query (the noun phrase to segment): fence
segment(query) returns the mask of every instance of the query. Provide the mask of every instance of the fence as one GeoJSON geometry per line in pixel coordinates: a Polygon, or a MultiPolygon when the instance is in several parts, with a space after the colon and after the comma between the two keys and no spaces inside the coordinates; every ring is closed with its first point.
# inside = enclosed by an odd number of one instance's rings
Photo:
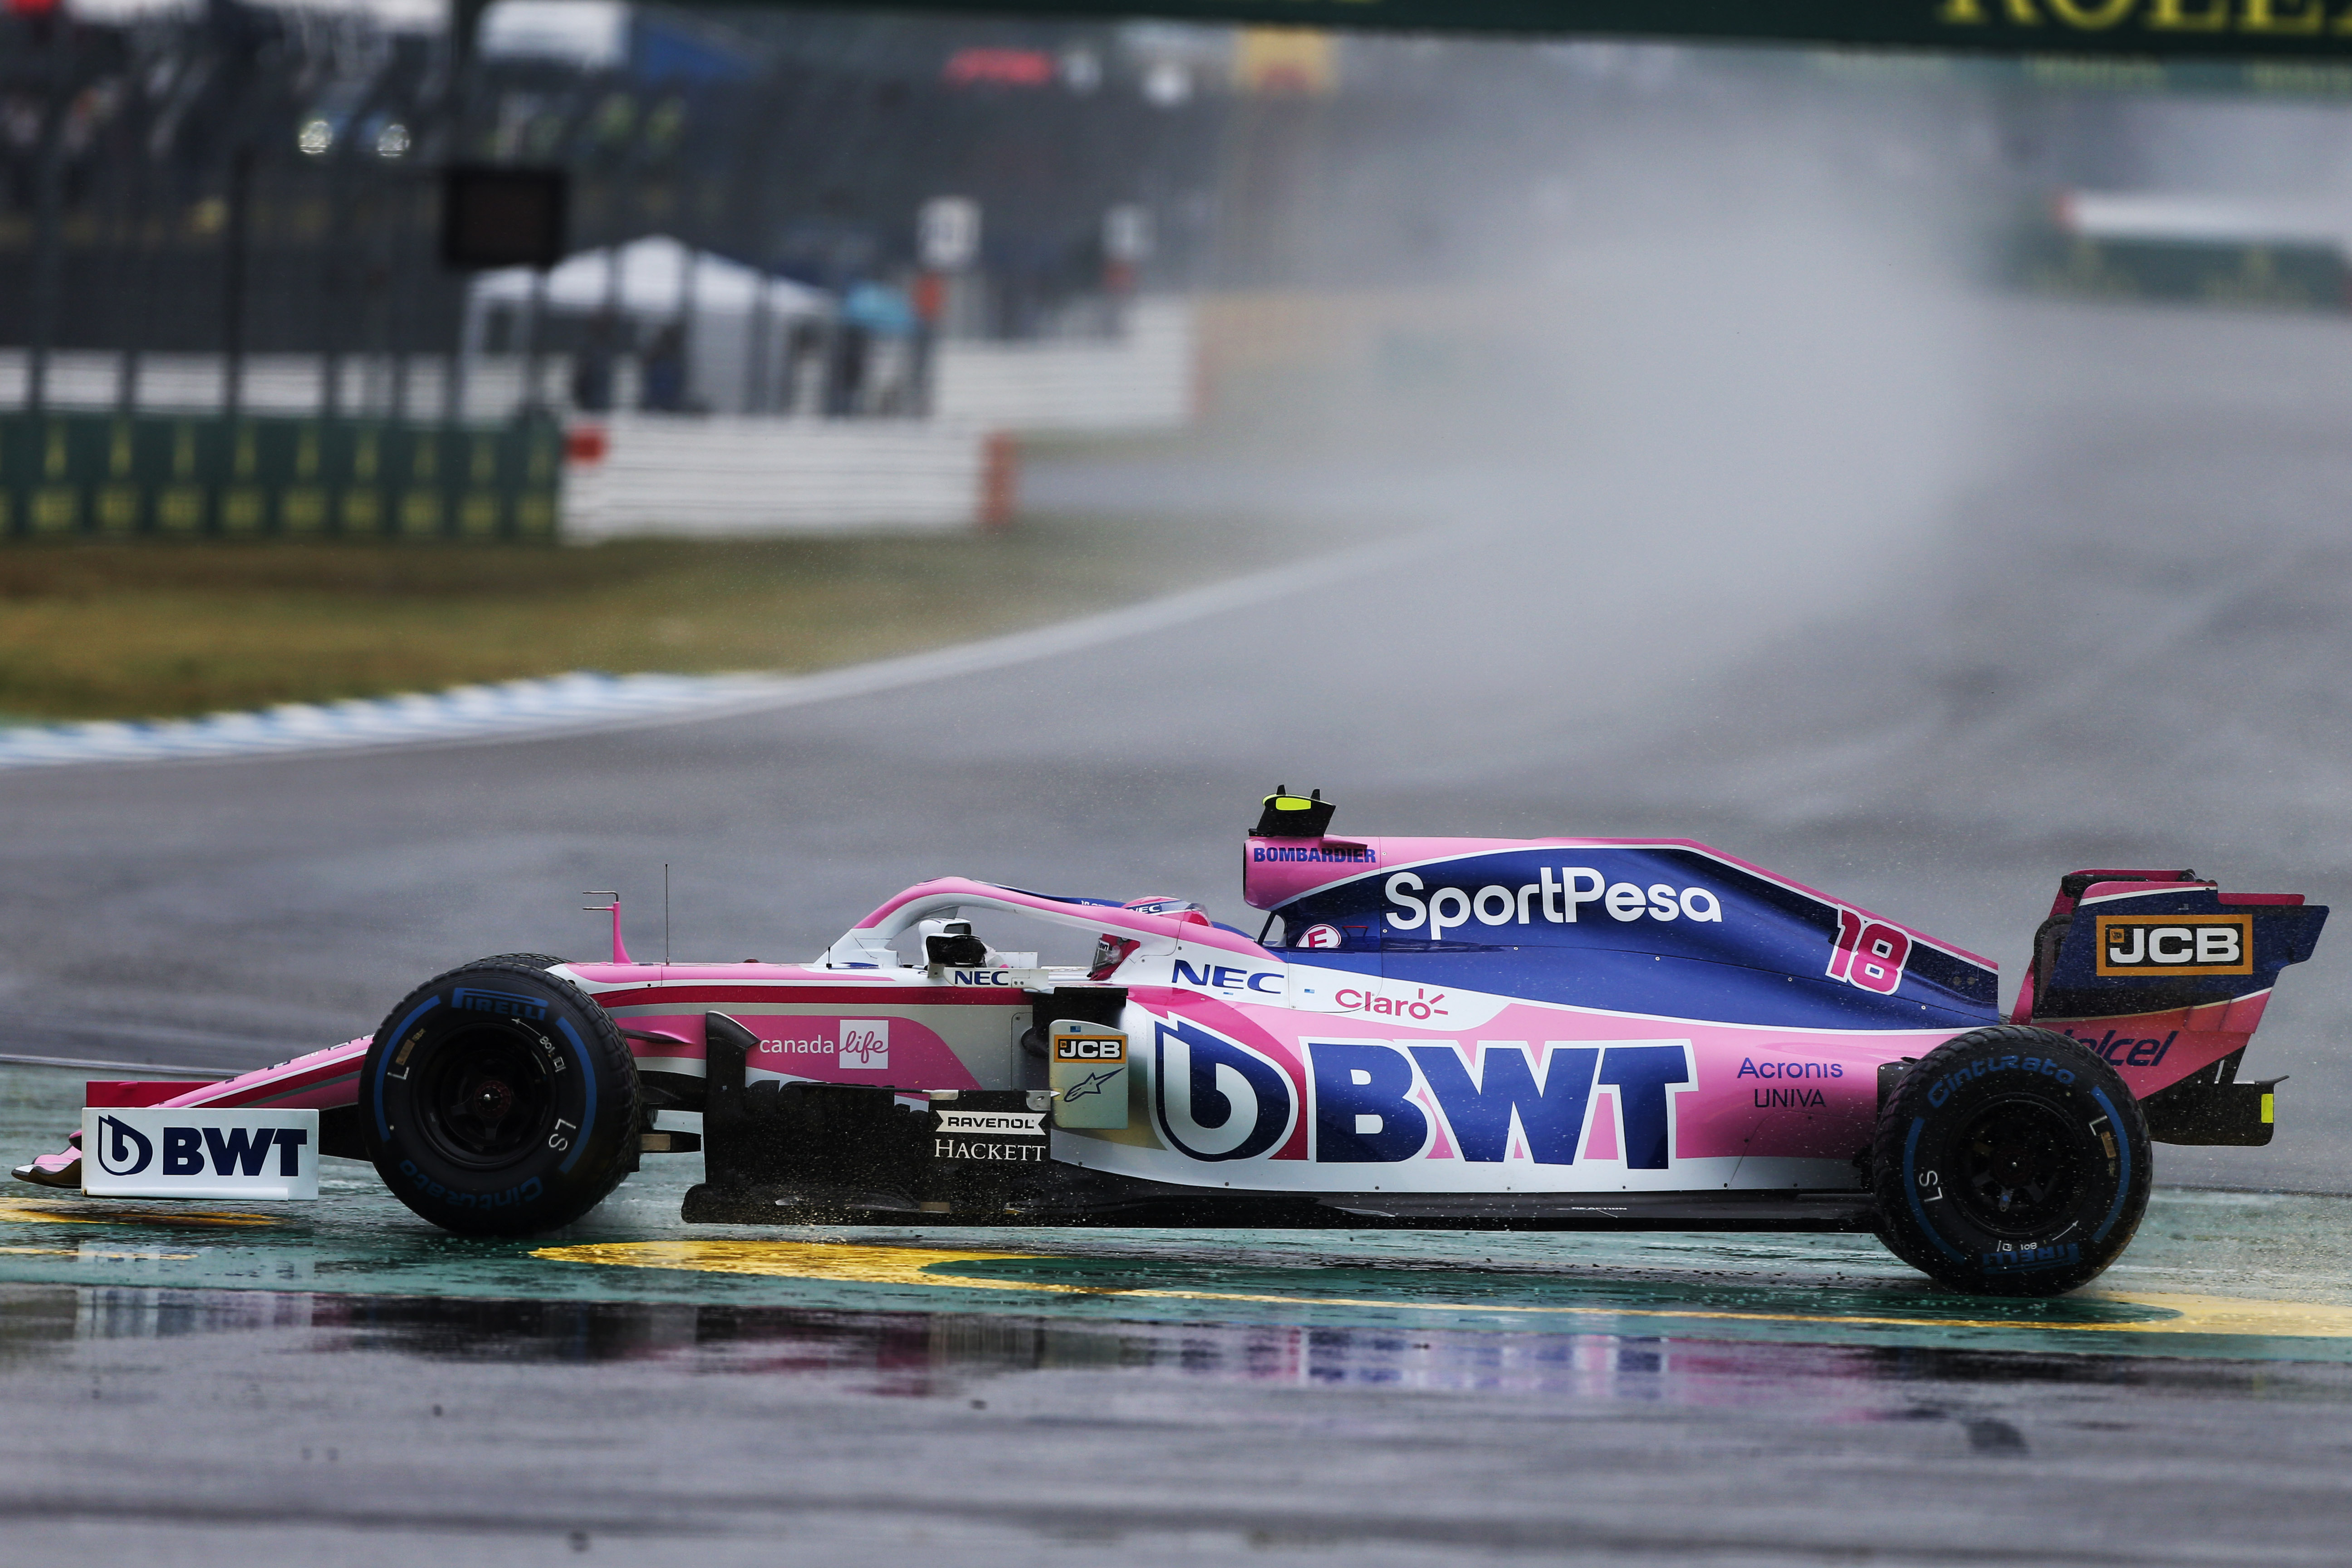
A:
{"type": "MultiPolygon", "coordinates": [[[[1181,300],[1158,296],[1131,302],[1118,335],[1009,342],[949,338],[935,346],[933,414],[951,421],[1033,433],[1164,430],[1189,424],[1194,407],[1197,351],[1194,306],[1181,300]]],[[[246,356],[240,370],[240,406],[256,415],[389,418],[436,417],[445,411],[448,359],[443,355],[344,355],[334,359],[334,397],[328,397],[329,359],[320,354],[269,353],[246,356]]],[[[47,374],[47,406],[67,410],[181,415],[220,412],[226,405],[226,360],[222,355],[77,350],[52,353],[47,374]]],[[[539,357],[538,395],[525,395],[530,355],[478,353],[467,361],[462,395],[466,419],[502,419],[531,402],[565,413],[574,388],[574,356],[552,353],[539,357]]],[[[779,353],[770,381],[778,391],[765,413],[780,418],[810,419],[824,413],[824,355],[779,353]]],[[[712,412],[740,413],[746,360],[740,344],[695,362],[695,384],[734,388],[738,396],[708,398],[712,412]]],[[[638,406],[645,370],[635,354],[609,359],[611,404],[624,412],[638,406]]],[[[29,371],[25,351],[0,349],[0,410],[25,406],[29,371]]],[[[887,354],[861,381],[870,391],[895,386],[905,369],[887,354]]],[[[887,416],[881,398],[852,413],[887,416]]]]}
{"type": "Polygon", "coordinates": [[[2022,285],[2036,291],[2101,299],[2196,301],[2210,304],[2339,310],[2352,303],[2352,271],[2342,250],[2333,244],[2110,237],[2092,237],[2037,232],[2020,240],[2011,262],[2012,274],[2022,285]]]}
{"type": "MultiPolygon", "coordinates": [[[[935,419],[619,414],[598,423],[600,457],[565,470],[562,437],[551,416],[489,424],[525,402],[526,356],[480,355],[467,368],[463,400],[475,422],[457,426],[399,417],[396,410],[439,411],[447,362],[437,356],[253,355],[242,366],[239,416],[227,416],[223,356],[73,351],[51,357],[45,411],[25,409],[26,355],[0,351],[0,540],[180,538],[600,539],[629,534],[710,536],[964,528],[1003,521],[1014,500],[1013,446],[990,433],[1170,429],[1188,423],[1196,396],[1194,310],[1181,300],[1136,301],[1122,337],[1006,345],[950,341],[940,345],[935,419]],[[327,395],[331,362],[341,384],[327,395]]],[[[560,411],[571,381],[564,355],[541,359],[541,390],[560,411]]],[[[621,391],[635,381],[633,362],[619,361],[621,391]]]]}
{"type": "MultiPolygon", "coordinates": [[[[335,397],[328,398],[327,356],[299,353],[245,355],[239,369],[240,412],[320,418],[435,419],[446,414],[447,356],[428,354],[340,356],[336,361],[335,397]]],[[[45,406],[69,411],[181,415],[217,414],[226,408],[226,357],[211,353],[142,353],[134,358],[113,351],[79,350],[53,353],[48,360],[45,406]]],[[[478,355],[468,365],[463,391],[464,419],[485,422],[505,418],[523,406],[526,355],[478,355]]],[[[26,406],[29,356],[23,351],[0,350],[0,410],[26,406]]],[[[541,387],[547,392],[568,384],[568,361],[549,355],[541,365],[541,387]]]]}
{"type": "Polygon", "coordinates": [[[558,526],[562,437],[548,418],[467,426],[255,416],[239,418],[55,412],[0,414],[0,539],[254,538],[553,539],[558,526]]]}

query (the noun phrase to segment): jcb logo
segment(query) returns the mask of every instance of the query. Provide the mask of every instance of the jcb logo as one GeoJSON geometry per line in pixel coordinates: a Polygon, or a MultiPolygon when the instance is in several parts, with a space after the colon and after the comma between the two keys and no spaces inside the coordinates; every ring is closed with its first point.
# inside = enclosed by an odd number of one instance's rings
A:
{"type": "Polygon", "coordinates": [[[2252,916],[2242,915],[2209,916],[2120,915],[2097,917],[2097,974],[2103,977],[2142,977],[2157,975],[2250,975],[2252,972],[2252,916]]]}
{"type": "Polygon", "coordinates": [[[1127,1060],[1125,1037],[1085,1037],[1057,1036],[1054,1042],[1054,1060],[1066,1062],[1123,1063],[1127,1060]]]}

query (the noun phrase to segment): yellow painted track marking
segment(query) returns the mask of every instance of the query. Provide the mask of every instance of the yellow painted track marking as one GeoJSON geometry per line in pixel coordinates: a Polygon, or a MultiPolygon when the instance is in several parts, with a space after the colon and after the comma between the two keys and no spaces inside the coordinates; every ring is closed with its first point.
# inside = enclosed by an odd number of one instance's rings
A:
{"type": "Polygon", "coordinates": [[[2322,1304],[2151,1291],[2105,1291],[2091,1299],[2113,1300],[2172,1311],[2179,1316],[2149,1323],[2131,1325],[2129,1331],[2325,1338],[2352,1338],[2352,1307],[2322,1304]]]}
{"type": "Polygon", "coordinates": [[[226,1212],[164,1210],[92,1202],[82,1199],[31,1199],[0,1198],[0,1223],[148,1224],[152,1225],[216,1226],[268,1226],[280,1223],[275,1216],[226,1212]]]}
{"type": "Polygon", "coordinates": [[[934,1267],[974,1262],[1026,1259],[1038,1255],[829,1243],[681,1240],[646,1242],[589,1244],[536,1249],[530,1256],[553,1260],[740,1275],[866,1283],[1090,1294],[1118,1294],[1085,1287],[1040,1282],[962,1278],[925,1272],[934,1267]]]}
{"type": "Polygon", "coordinates": [[[63,1202],[33,1202],[0,1200],[0,1222],[23,1223],[80,1223],[96,1224],[108,1223],[108,1216],[85,1214],[57,1212],[65,1206],[63,1202]]]}
{"type": "Polygon", "coordinates": [[[966,1277],[955,1271],[960,1263],[1039,1259],[1043,1255],[792,1241],[676,1241],[590,1244],[535,1249],[531,1257],[560,1261],[800,1279],[1087,1295],[1105,1299],[1216,1301],[1305,1307],[1450,1311],[1536,1317],[1664,1320],[1918,1329],[2026,1329],[2048,1331],[2352,1339],[2352,1307],[2163,1292],[2105,1290],[2076,1300],[2140,1307],[2159,1315],[2136,1321],[2053,1321],[2019,1318],[1960,1318],[1754,1311],[1704,1309],[1387,1300],[1145,1288],[1117,1288],[966,1277]]]}

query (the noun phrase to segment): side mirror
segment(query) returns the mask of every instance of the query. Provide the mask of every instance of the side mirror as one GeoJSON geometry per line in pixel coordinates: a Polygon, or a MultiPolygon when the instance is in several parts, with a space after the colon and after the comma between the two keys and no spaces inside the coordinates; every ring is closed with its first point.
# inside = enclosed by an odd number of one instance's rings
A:
{"type": "Polygon", "coordinates": [[[943,931],[925,937],[926,958],[928,964],[949,967],[972,967],[986,964],[987,950],[985,942],[972,934],[969,921],[948,921],[943,931]]]}

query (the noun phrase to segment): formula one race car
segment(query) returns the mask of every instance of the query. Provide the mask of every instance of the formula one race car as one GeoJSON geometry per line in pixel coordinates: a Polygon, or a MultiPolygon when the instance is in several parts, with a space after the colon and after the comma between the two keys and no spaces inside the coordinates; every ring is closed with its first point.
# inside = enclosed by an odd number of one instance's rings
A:
{"type": "MultiPolygon", "coordinates": [[[[93,1085],[84,1125],[108,1171],[150,1142],[121,1106],[168,1111],[183,1169],[261,1170],[278,1134],[237,1118],[309,1108],[324,1153],[366,1158],[415,1212],[452,1231],[523,1236],[576,1220],[651,1153],[701,1151],[706,1178],[684,1200],[687,1222],[1873,1229],[1897,1256],[1953,1288],[2000,1295],[2054,1295],[2098,1275],[2133,1237],[2150,1188],[2150,1142],[2261,1145],[2272,1137],[2273,1087],[2238,1071],[2279,971],[2310,956],[2327,911],[2290,894],[2227,894],[2187,870],[2100,869],[2065,875],[2010,1019],[1998,1017],[1991,963],[1687,840],[1335,838],[1328,802],[1276,793],[1247,839],[1244,894],[1269,917],[1255,940],[1177,898],[1113,902],[944,878],[895,895],[810,963],[645,963],[627,958],[615,901],[610,963],[506,954],[449,971],[400,1001],[375,1036],[215,1085],[93,1085]],[[1022,924],[1072,947],[1068,964],[997,945],[1022,924]]],[[[49,1185],[83,1185],[79,1145],[16,1171],[49,1185]]]]}

